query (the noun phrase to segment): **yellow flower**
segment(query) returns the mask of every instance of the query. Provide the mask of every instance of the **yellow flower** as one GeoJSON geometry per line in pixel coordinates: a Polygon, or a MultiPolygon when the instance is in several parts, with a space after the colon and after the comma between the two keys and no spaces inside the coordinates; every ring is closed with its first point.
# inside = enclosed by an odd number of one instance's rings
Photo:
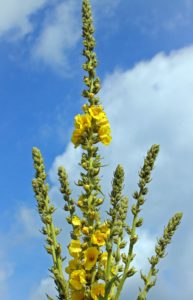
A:
{"type": "Polygon", "coordinates": [[[103,107],[100,105],[94,105],[89,108],[89,112],[92,117],[92,118],[97,120],[104,116],[105,112],[104,114],[103,107]]]}
{"type": "Polygon", "coordinates": [[[98,249],[95,247],[89,247],[84,253],[85,258],[85,262],[84,265],[86,270],[90,270],[95,266],[99,253],[98,249]]]}
{"type": "Polygon", "coordinates": [[[85,130],[86,129],[91,127],[91,116],[88,114],[81,115],[79,114],[77,115],[76,115],[74,119],[74,123],[75,129],[72,135],[71,142],[76,146],[80,145],[81,141],[81,138],[85,130]]]}
{"type": "Polygon", "coordinates": [[[88,108],[88,105],[87,104],[83,104],[82,108],[84,112],[87,112],[88,108]]]}
{"type": "Polygon", "coordinates": [[[69,246],[69,251],[70,255],[74,257],[78,257],[80,253],[82,250],[80,240],[71,240],[71,242],[69,246]]]}
{"type": "Polygon", "coordinates": [[[78,291],[73,291],[70,299],[73,300],[85,300],[84,291],[85,290],[80,290],[78,291]]]}
{"type": "Polygon", "coordinates": [[[73,216],[72,220],[72,224],[75,226],[81,226],[81,222],[79,218],[77,216],[73,216]]]}
{"type": "Polygon", "coordinates": [[[92,243],[98,245],[98,246],[102,246],[105,245],[106,236],[107,235],[103,233],[99,230],[96,230],[92,235],[91,239],[92,243]]]}
{"type": "Polygon", "coordinates": [[[97,121],[97,125],[100,127],[106,126],[110,127],[110,126],[109,122],[105,113],[103,115],[101,114],[99,119],[97,121]]]}
{"type": "Polygon", "coordinates": [[[100,139],[101,141],[104,145],[109,145],[112,139],[111,136],[107,135],[103,135],[103,137],[102,135],[100,139]]]}
{"type": "Polygon", "coordinates": [[[105,284],[99,283],[94,283],[91,287],[91,295],[92,299],[97,300],[98,300],[98,296],[100,296],[100,294],[103,298],[105,294],[105,284]]]}
{"type": "Polygon", "coordinates": [[[99,137],[101,141],[103,144],[108,145],[111,141],[112,138],[111,137],[110,125],[108,123],[107,125],[100,127],[99,132],[98,130],[99,137]]]}
{"type": "Polygon", "coordinates": [[[80,144],[81,139],[83,131],[80,129],[75,129],[77,130],[73,130],[75,131],[73,132],[71,140],[74,145],[77,146],[80,144]]]}
{"type": "Polygon", "coordinates": [[[103,252],[100,258],[100,261],[105,268],[107,264],[108,253],[107,252],[103,252]]]}
{"type": "Polygon", "coordinates": [[[86,274],[85,270],[76,270],[72,272],[70,276],[70,280],[69,281],[72,287],[76,290],[80,290],[84,287],[83,286],[86,282],[86,274]]]}
{"type": "Polygon", "coordinates": [[[82,233],[84,233],[86,235],[90,234],[89,233],[89,228],[85,226],[82,228],[82,233]]]}
{"type": "Polygon", "coordinates": [[[79,113],[76,117],[75,115],[75,121],[74,125],[76,129],[81,129],[85,130],[85,128],[87,128],[91,127],[91,118],[89,114],[85,114],[81,115],[79,113]]]}
{"type": "Polygon", "coordinates": [[[107,237],[110,235],[110,230],[109,226],[107,222],[104,222],[104,223],[100,225],[100,229],[102,233],[105,233],[107,237]]]}
{"type": "Polygon", "coordinates": [[[74,259],[69,261],[69,265],[65,268],[66,273],[71,274],[69,273],[73,273],[71,272],[77,269],[78,262],[77,259],[74,259]]]}

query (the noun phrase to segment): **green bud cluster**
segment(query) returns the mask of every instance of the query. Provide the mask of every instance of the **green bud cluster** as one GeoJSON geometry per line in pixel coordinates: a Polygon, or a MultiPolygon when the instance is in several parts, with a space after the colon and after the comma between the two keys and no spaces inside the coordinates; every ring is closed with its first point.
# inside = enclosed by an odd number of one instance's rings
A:
{"type": "Polygon", "coordinates": [[[71,191],[69,186],[68,177],[65,169],[63,168],[65,167],[59,167],[58,170],[58,175],[61,187],[60,186],[60,190],[63,195],[64,200],[66,203],[64,207],[65,212],[66,211],[69,211],[70,215],[69,221],[68,221],[71,225],[71,220],[75,211],[75,204],[74,200],[70,197],[71,195],[71,191]]]}
{"type": "Polygon", "coordinates": [[[124,272],[119,285],[115,296],[115,300],[118,300],[120,296],[121,291],[125,281],[128,276],[127,275],[130,269],[130,264],[133,259],[135,255],[133,251],[134,246],[138,240],[138,236],[136,232],[136,228],[141,226],[143,222],[143,218],[139,218],[138,215],[140,211],[140,207],[145,203],[144,195],[146,195],[148,191],[147,184],[151,181],[151,177],[150,176],[154,166],[154,163],[159,151],[159,145],[154,144],[147,153],[143,166],[140,171],[139,174],[140,179],[138,184],[139,188],[139,191],[135,191],[132,197],[136,200],[136,204],[133,204],[131,208],[131,213],[132,211],[133,217],[132,226],[125,225],[126,232],[130,235],[130,240],[128,253],[126,257],[123,256],[122,259],[125,264],[124,272]]]}
{"type": "Polygon", "coordinates": [[[56,237],[60,232],[62,230],[54,226],[52,218],[52,214],[54,213],[55,209],[53,205],[50,205],[50,200],[48,194],[49,187],[46,183],[46,176],[43,158],[39,149],[34,147],[32,153],[34,163],[34,167],[36,171],[35,177],[32,182],[32,184],[37,202],[38,208],[39,213],[42,221],[45,225],[42,229],[42,233],[48,237],[46,239],[47,243],[45,246],[46,251],[52,256],[53,262],[54,264],[50,270],[50,272],[54,275],[54,279],[58,292],[60,296],[59,300],[67,300],[69,299],[67,283],[64,277],[62,270],[62,263],[64,259],[61,254],[62,251],[61,246],[57,241],[56,237]]]}
{"type": "Polygon", "coordinates": [[[96,43],[95,44],[95,39],[93,35],[94,31],[92,16],[92,13],[90,4],[88,0],[83,0],[82,11],[82,20],[83,24],[82,29],[83,43],[84,47],[83,54],[86,58],[87,60],[83,65],[83,69],[88,72],[88,76],[84,76],[84,82],[88,88],[88,89],[83,90],[82,94],[84,98],[88,98],[89,103],[92,105],[98,105],[99,103],[99,98],[94,96],[99,92],[100,88],[100,80],[97,76],[96,78],[96,73],[95,68],[96,68],[98,64],[97,60],[96,53],[93,51],[96,43]]]}
{"type": "MultiPolygon", "coordinates": [[[[107,220],[110,228],[110,235],[107,242],[106,247],[108,254],[106,274],[106,281],[112,280],[113,276],[111,273],[112,263],[112,256],[114,263],[114,271],[116,275],[121,272],[122,272],[124,268],[122,264],[120,264],[121,260],[123,261],[121,254],[121,249],[125,249],[126,243],[123,238],[124,234],[125,220],[127,216],[128,206],[128,197],[124,197],[122,194],[124,179],[124,171],[122,166],[118,165],[114,173],[114,176],[112,184],[112,190],[110,196],[111,207],[109,210],[108,214],[111,218],[107,220]]],[[[119,279],[116,283],[116,286],[118,286],[119,279]]]]}
{"type": "Polygon", "coordinates": [[[141,272],[141,277],[144,282],[144,286],[143,290],[139,289],[140,291],[137,300],[146,300],[148,291],[156,284],[157,277],[156,276],[159,270],[155,267],[159,262],[160,259],[165,257],[165,252],[166,248],[171,241],[172,238],[177,228],[180,223],[182,217],[182,213],[180,212],[174,215],[169,221],[167,225],[164,230],[163,237],[160,238],[157,243],[155,247],[155,255],[148,259],[151,266],[150,270],[147,276],[145,275],[141,272]],[[152,281],[152,277],[154,278],[152,281]]]}

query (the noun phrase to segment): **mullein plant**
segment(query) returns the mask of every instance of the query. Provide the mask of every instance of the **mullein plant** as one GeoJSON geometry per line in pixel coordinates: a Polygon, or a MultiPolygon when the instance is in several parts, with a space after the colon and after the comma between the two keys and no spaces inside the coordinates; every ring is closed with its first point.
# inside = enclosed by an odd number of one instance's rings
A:
{"type": "MultiPolygon", "coordinates": [[[[94,50],[95,46],[94,31],[91,8],[89,0],[82,0],[82,19],[83,55],[87,58],[82,68],[87,72],[83,79],[86,86],[81,95],[87,99],[86,103],[82,106],[82,114],[75,115],[74,124],[74,129],[71,140],[75,147],[82,147],[82,154],[80,163],[82,170],[77,184],[80,188],[80,194],[77,200],[72,198],[67,174],[64,167],[59,167],[58,174],[61,192],[65,203],[64,210],[68,213],[66,220],[72,227],[70,244],[68,246],[69,253],[72,258],[64,270],[63,266],[62,245],[56,240],[62,229],[55,227],[52,216],[56,208],[51,204],[48,192],[50,188],[46,182],[46,174],[43,160],[40,150],[34,147],[33,152],[34,167],[36,172],[33,181],[33,188],[37,202],[37,206],[43,225],[41,232],[46,238],[45,250],[52,256],[53,265],[49,270],[55,283],[59,300],[119,300],[126,280],[138,271],[131,265],[135,256],[134,247],[138,240],[137,229],[142,226],[143,220],[140,216],[140,212],[148,192],[148,184],[151,180],[151,175],[160,145],[154,144],[147,153],[144,163],[139,173],[138,190],[133,193],[134,203],[131,208],[132,219],[129,226],[127,222],[128,198],[122,194],[124,179],[124,171],[121,165],[117,165],[112,183],[112,190],[110,194],[110,207],[106,221],[102,221],[100,215],[100,207],[106,199],[101,189],[99,172],[103,166],[98,146],[99,142],[108,147],[112,139],[110,125],[106,114],[97,95],[100,89],[100,79],[96,75],[97,59],[94,50]]],[[[140,273],[143,281],[143,287],[139,289],[137,300],[145,300],[150,289],[155,285],[158,271],[157,266],[161,258],[165,257],[165,250],[181,220],[183,214],[179,211],[169,221],[155,247],[155,254],[149,259],[150,267],[148,274],[140,273]]],[[[53,300],[50,296],[46,295],[48,299],[53,300]]]]}

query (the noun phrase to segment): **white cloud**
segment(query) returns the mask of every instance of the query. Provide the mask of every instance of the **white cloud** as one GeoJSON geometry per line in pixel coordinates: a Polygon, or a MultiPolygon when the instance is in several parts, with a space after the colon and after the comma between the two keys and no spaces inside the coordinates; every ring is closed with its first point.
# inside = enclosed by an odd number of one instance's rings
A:
{"type": "MultiPolygon", "coordinates": [[[[38,62],[48,66],[60,73],[72,74],[72,66],[69,65],[69,55],[72,50],[77,44],[81,36],[81,2],[77,2],[76,0],[67,0],[63,2],[55,0],[48,1],[46,0],[28,0],[21,4],[19,0],[0,0],[0,36],[13,41],[24,37],[28,34],[34,33],[35,29],[38,29],[36,37],[31,38],[31,55],[33,59],[33,62],[38,62]],[[37,18],[32,21],[32,17],[42,10],[42,16],[37,18]],[[47,10],[45,8],[47,4],[47,10]]],[[[93,11],[96,12],[96,18],[97,20],[107,16],[111,16],[119,4],[120,0],[112,0],[110,6],[108,0],[102,1],[93,1],[93,11]]]]}
{"type": "Polygon", "coordinates": [[[0,291],[1,297],[5,299],[6,296],[8,291],[8,280],[13,274],[13,268],[12,264],[9,263],[4,261],[5,260],[0,259],[1,266],[0,267],[0,291]]]}
{"type": "MultiPolygon", "coordinates": [[[[102,154],[105,158],[103,163],[109,163],[108,167],[103,169],[103,185],[106,195],[110,190],[110,184],[114,168],[119,163],[124,164],[126,175],[125,190],[130,196],[137,187],[137,174],[147,150],[155,143],[161,144],[160,152],[153,175],[153,181],[150,185],[150,193],[142,211],[145,221],[144,226],[152,236],[160,236],[169,218],[174,212],[182,210],[184,214],[184,219],[169,249],[169,255],[160,265],[160,283],[151,294],[156,299],[171,299],[174,281],[178,283],[173,292],[175,300],[190,299],[193,292],[190,282],[183,279],[188,277],[193,267],[192,262],[188,260],[191,256],[189,242],[191,235],[192,222],[189,212],[193,209],[191,200],[193,191],[192,183],[193,171],[191,167],[193,163],[192,155],[193,151],[193,103],[192,99],[193,91],[193,46],[172,53],[168,55],[161,53],[155,56],[152,60],[139,63],[132,70],[116,70],[113,74],[109,74],[104,81],[101,97],[111,124],[113,139],[111,145],[107,148],[102,147],[102,154]],[[183,274],[178,272],[178,268],[184,269],[183,274]],[[167,279],[168,270],[171,270],[170,278],[167,279]],[[179,245],[183,245],[183,249],[179,250],[179,245]]],[[[50,171],[52,182],[56,183],[56,166],[61,165],[66,166],[72,183],[80,171],[76,167],[81,154],[68,145],[66,152],[56,158],[50,171]]],[[[148,243],[144,241],[144,247],[149,249],[148,243]]]]}
{"type": "Polygon", "coordinates": [[[46,279],[42,279],[38,287],[34,288],[34,289],[33,293],[29,296],[29,300],[39,300],[46,299],[46,294],[47,294],[52,297],[56,296],[56,291],[54,282],[52,278],[44,278],[46,279]]]}
{"type": "Polygon", "coordinates": [[[68,68],[67,54],[69,49],[71,49],[75,46],[81,35],[80,31],[79,20],[77,17],[77,10],[79,6],[76,1],[72,0],[68,0],[63,3],[58,4],[49,15],[46,20],[44,24],[43,28],[37,41],[32,51],[33,57],[44,62],[44,63],[60,70],[60,68],[68,68]]]}
{"type": "Polygon", "coordinates": [[[29,238],[36,237],[40,237],[40,231],[39,233],[40,225],[40,218],[37,211],[34,210],[36,209],[33,209],[22,206],[17,214],[17,221],[19,225],[20,223],[23,229],[23,233],[22,231],[23,238],[25,237],[29,238]]]}
{"type": "MultiPolygon", "coordinates": [[[[67,74],[72,74],[72,66],[70,69],[69,60],[69,56],[70,52],[77,44],[81,37],[81,3],[74,0],[67,0],[66,2],[56,5],[54,9],[49,12],[43,26],[42,30],[39,36],[36,41],[35,45],[32,49],[32,55],[36,60],[40,61],[58,71],[67,74]]],[[[92,6],[93,12],[96,13],[96,22],[100,22],[101,18],[107,17],[112,15],[115,11],[120,1],[121,0],[114,0],[110,2],[109,0],[105,0],[101,1],[93,1],[92,6]]]]}
{"type": "Polygon", "coordinates": [[[154,251],[156,239],[151,236],[148,231],[142,230],[141,229],[138,233],[139,239],[137,243],[136,244],[135,250],[136,256],[134,261],[133,264],[136,269],[139,270],[147,271],[147,270],[149,267],[149,263],[147,258],[152,256],[154,253],[154,251]]]}
{"type": "Polygon", "coordinates": [[[10,32],[11,31],[15,33],[13,37],[19,36],[23,36],[32,31],[33,27],[32,23],[30,19],[31,16],[43,7],[47,0],[27,0],[22,2],[22,4],[20,0],[0,0],[0,36],[10,32]]]}
{"type": "Polygon", "coordinates": [[[8,293],[8,282],[9,278],[13,275],[14,271],[14,266],[12,262],[8,260],[7,255],[6,247],[5,244],[4,237],[3,233],[0,232],[0,245],[1,243],[0,252],[0,292],[1,298],[5,299],[8,293]]]}

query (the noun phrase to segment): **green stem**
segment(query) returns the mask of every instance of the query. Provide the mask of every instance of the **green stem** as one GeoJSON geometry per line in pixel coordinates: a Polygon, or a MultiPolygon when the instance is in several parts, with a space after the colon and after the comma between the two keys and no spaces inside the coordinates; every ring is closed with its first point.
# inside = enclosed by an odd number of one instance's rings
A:
{"type": "Polygon", "coordinates": [[[132,228],[130,239],[130,243],[129,248],[127,259],[125,266],[124,271],[118,286],[116,294],[114,298],[114,300],[118,300],[120,296],[124,283],[127,278],[127,273],[129,269],[131,261],[132,261],[133,257],[133,252],[134,244],[133,239],[135,235],[136,225],[137,215],[135,215],[133,219],[132,228]]]}

